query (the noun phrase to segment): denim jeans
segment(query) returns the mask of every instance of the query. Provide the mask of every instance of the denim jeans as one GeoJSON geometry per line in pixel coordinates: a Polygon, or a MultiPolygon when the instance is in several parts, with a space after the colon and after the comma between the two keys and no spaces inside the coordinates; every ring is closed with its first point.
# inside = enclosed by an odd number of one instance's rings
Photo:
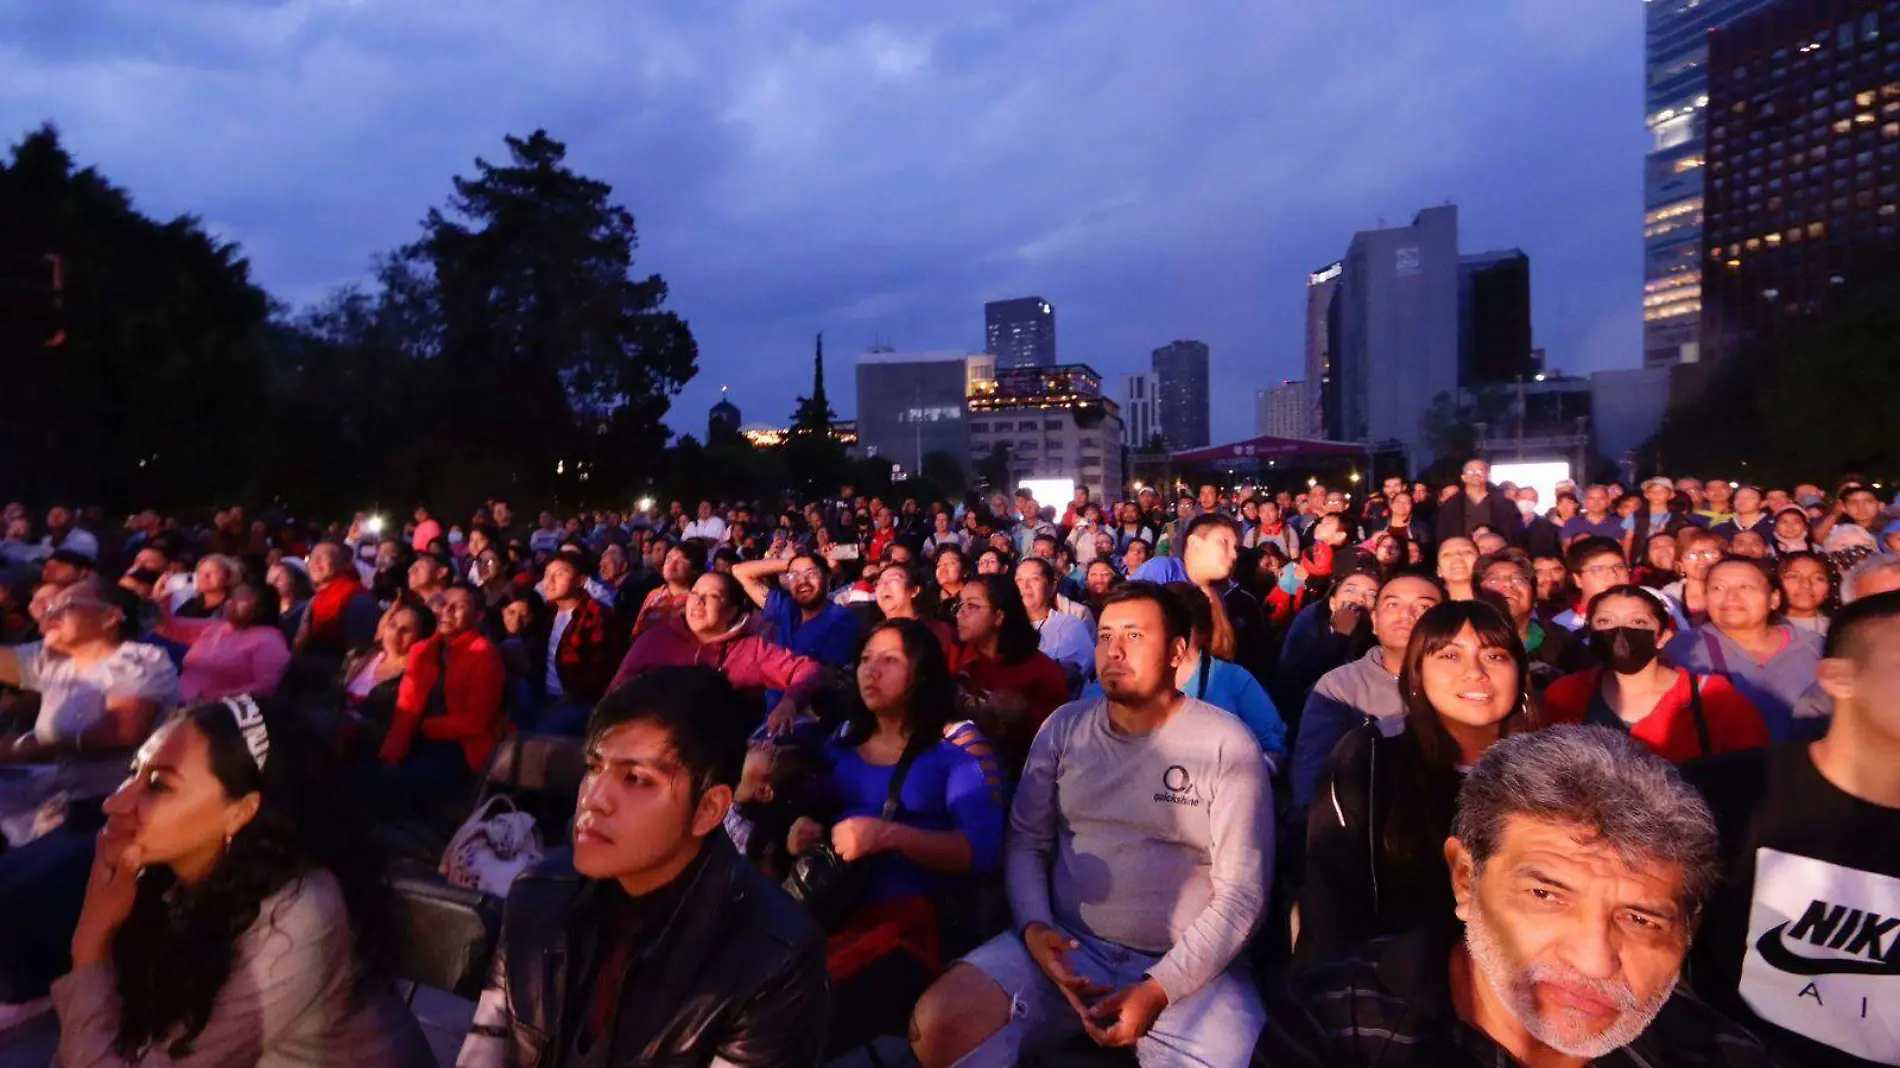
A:
{"type": "MultiPolygon", "coordinates": [[[[1162,1010],[1148,1034],[1134,1048],[1142,1068],[1245,1068],[1250,1062],[1256,1041],[1266,1022],[1266,1012],[1243,958],[1201,989],[1162,1010]]],[[[1082,1022],[1061,992],[1041,971],[1018,934],[1010,931],[987,942],[962,960],[995,981],[1010,998],[1009,1023],[958,1062],[958,1068],[1000,1068],[1018,1063],[1023,1053],[1062,1044],[1085,1033],[1082,1022]]],[[[1067,956],[1073,970],[1116,991],[1139,981],[1161,958],[1073,932],[1066,932],[1081,945],[1067,956]]]]}

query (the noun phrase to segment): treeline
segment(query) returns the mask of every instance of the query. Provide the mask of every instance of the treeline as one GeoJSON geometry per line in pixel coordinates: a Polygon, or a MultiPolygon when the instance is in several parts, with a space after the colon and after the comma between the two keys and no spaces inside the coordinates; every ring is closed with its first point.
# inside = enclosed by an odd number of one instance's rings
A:
{"type": "Polygon", "coordinates": [[[635,272],[635,218],[613,200],[611,186],[568,169],[563,145],[543,132],[507,140],[505,162],[479,160],[442,206],[427,210],[415,241],[378,257],[371,283],[338,290],[312,309],[288,310],[257,285],[239,247],[213,238],[193,216],[161,222],[138,212],[127,192],[73,159],[49,125],[20,140],[0,168],[0,489],[2,497],[190,510],[226,501],[279,504],[292,514],[322,516],[425,499],[454,510],[494,493],[535,501],[622,503],[642,485],[677,493],[661,418],[696,369],[697,351],[688,323],[670,309],[662,276],[635,272]]]}

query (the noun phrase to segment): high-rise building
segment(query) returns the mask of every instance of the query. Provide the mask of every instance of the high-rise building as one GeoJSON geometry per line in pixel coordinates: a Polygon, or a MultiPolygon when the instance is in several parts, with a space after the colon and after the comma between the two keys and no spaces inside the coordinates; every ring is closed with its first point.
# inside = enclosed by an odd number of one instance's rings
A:
{"type": "Polygon", "coordinates": [[[887,460],[914,474],[921,471],[925,457],[942,452],[963,465],[970,454],[969,424],[966,415],[967,372],[966,355],[956,351],[907,353],[879,349],[861,354],[856,365],[858,455],[887,460]]]}
{"type": "Polygon", "coordinates": [[[1152,352],[1152,367],[1159,389],[1161,430],[1169,448],[1176,451],[1203,447],[1209,444],[1209,349],[1205,343],[1189,340],[1178,340],[1152,352]]]}
{"type": "Polygon", "coordinates": [[[996,368],[994,379],[973,379],[968,396],[971,465],[982,467],[1000,448],[1006,451],[1011,481],[1037,477],[1071,478],[1098,500],[1116,499],[1123,491],[1122,444],[1123,428],[1118,404],[1102,395],[1100,375],[1087,365],[1075,364],[1038,368],[996,368]]]}
{"type": "Polygon", "coordinates": [[[1334,440],[1403,445],[1415,470],[1428,465],[1433,458],[1424,438],[1420,416],[1441,392],[1456,398],[1460,387],[1460,331],[1458,211],[1453,205],[1422,210],[1409,226],[1356,233],[1347,253],[1332,304],[1331,372],[1326,386],[1327,436],[1334,440]]]}
{"type": "Polygon", "coordinates": [[[1048,367],[1056,364],[1055,314],[1051,303],[1038,296],[986,303],[985,308],[987,353],[995,356],[998,368],[1031,367],[1048,367]]]}
{"type": "Polygon", "coordinates": [[[1646,124],[1652,139],[1646,162],[1644,233],[1645,237],[1644,366],[1668,366],[1699,361],[1699,320],[1702,307],[1701,239],[1706,120],[1708,105],[1708,32],[1770,5],[1776,0],[1650,0],[1645,4],[1647,56],[1646,124]]]}
{"type": "Polygon", "coordinates": [[[1257,391],[1256,402],[1256,434],[1290,438],[1308,438],[1312,411],[1310,383],[1300,380],[1289,380],[1270,388],[1257,391]]]}
{"type": "Polygon", "coordinates": [[[1770,340],[1789,327],[1816,321],[1861,289],[1890,281],[1900,272],[1900,65],[1900,9],[1879,0],[1804,0],[1777,5],[1732,23],[1710,36],[1706,216],[1704,231],[1702,351],[1705,361],[1718,361],[1757,341],[1770,340]]]}
{"type": "Polygon", "coordinates": [[[1296,436],[1312,439],[1325,439],[1328,433],[1325,402],[1327,386],[1331,378],[1330,315],[1339,278],[1343,271],[1343,263],[1336,262],[1309,275],[1307,297],[1304,366],[1308,400],[1310,407],[1303,432],[1296,436]]]}
{"type": "Polygon", "coordinates": [[[1122,413],[1124,425],[1124,445],[1133,450],[1146,450],[1154,437],[1161,432],[1158,378],[1151,372],[1122,375],[1122,413]]]}
{"type": "Polygon", "coordinates": [[[1465,388],[1532,378],[1539,369],[1533,347],[1529,259],[1522,251],[1514,249],[1461,256],[1459,277],[1460,381],[1465,388]]]}

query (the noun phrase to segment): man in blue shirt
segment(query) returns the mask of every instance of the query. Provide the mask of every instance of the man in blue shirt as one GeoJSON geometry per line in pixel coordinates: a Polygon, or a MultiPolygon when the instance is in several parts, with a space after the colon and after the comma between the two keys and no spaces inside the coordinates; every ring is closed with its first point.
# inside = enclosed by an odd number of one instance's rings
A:
{"type": "Polygon", "coordinates": [[[828,597],[830,572],[828,562],[818,554],[800,554],[789,559],[750,561],[734,565],[733,574],[762,612],[768,628],[767,637],[778,645],[831,667],[848,668],[855,657],[859,638],[857,622],[848,610],[831,602],[828,597]],[[783,585],[774,579],[782,573],[788,577],[783,585]]]}
{"type": "Polygon", "coordinates": [[[1610,513],[1610,497],[1606,486],[1600,485],[1591,485],[1583,492],[1583,512],[1565,522],[1561,532],[1562,541],[1566,547],[1578,538],[1589,536],[1605,537],[1620,541],[1625,529],[1621,519],[1610,513]]]}

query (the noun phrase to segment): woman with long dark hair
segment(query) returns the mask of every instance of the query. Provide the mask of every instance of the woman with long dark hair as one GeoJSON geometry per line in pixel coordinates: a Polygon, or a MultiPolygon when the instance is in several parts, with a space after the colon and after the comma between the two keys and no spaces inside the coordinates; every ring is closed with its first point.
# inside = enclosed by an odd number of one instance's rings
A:
{"type": "Polygon", "coordinates": [[[58,1062],[71,1068],[134,1064],[407,1066],[433,1064],[430,1048],[382,968],[393,943],[387,921],[386,886],[335,777],[292,722],[241,696],[184,709],[165,724],[141,750],[132,775],[109,800],[72,948],[73,972],[55,983],[52,994],[61,1025],[58,1062]]]}
{"type": "MultiPolygon", "coordinates": [[[[976,757],[943,736],[957,715],[956,686],[935,635],[917,619],[886,620],[873,628],[859,657],[856,690],[846,722],[826,748],[839,810],[827,837],[840,859],[864,867],[857,906],[829,943],[828,962],[838,1003],[852,1008],[833,1017],[831,1047],[837,1051],[852,1049],[879,1034],[900,1033],[912,1005],[941,969],[938,908],[958,875],[994,873],[1000,861],[1004,815],[1001,791],[976,757]],[[894,812],[885,816],[894,782],[901,773],[894,812]]],[[[792,827],[791,852],[807,853],[827,834],[816,822],[802,819],[792,827]]]]}
{"type": "Polygon", "coordinates": [[[975,708],[974,720],[995,745],[1001,766],[1013,777],[1020,770],[1036,731],[1054,710],[1069,699],[1069,686],[1060,666],[1039,650],[1039,635],[1029,618],[1014,580],[1004,575],[979,575],[964,584],[957,608],[958,649],[949,667],[959,677],[966,697],[975,708]]]}
{"type": "Polygon", "coordinates": [[[1498,739],[1539,725],[1530,692],[1528,657],[1509,619],[1481,601],[1446,601],[1420,616],[1408,642],[1398,684],[1405,711],[1398,733],[1386,734],[1400,723],[1373,723],[1349,733],[1334,749],[1309,811],[1307,869],[1300,895],[1300,929],[1296,955],[1302,962],[1326,961],[1373,937],[1422,929],[1452,915],[1453,905],[1443,853],[1464,773],[1498,739]]]}

